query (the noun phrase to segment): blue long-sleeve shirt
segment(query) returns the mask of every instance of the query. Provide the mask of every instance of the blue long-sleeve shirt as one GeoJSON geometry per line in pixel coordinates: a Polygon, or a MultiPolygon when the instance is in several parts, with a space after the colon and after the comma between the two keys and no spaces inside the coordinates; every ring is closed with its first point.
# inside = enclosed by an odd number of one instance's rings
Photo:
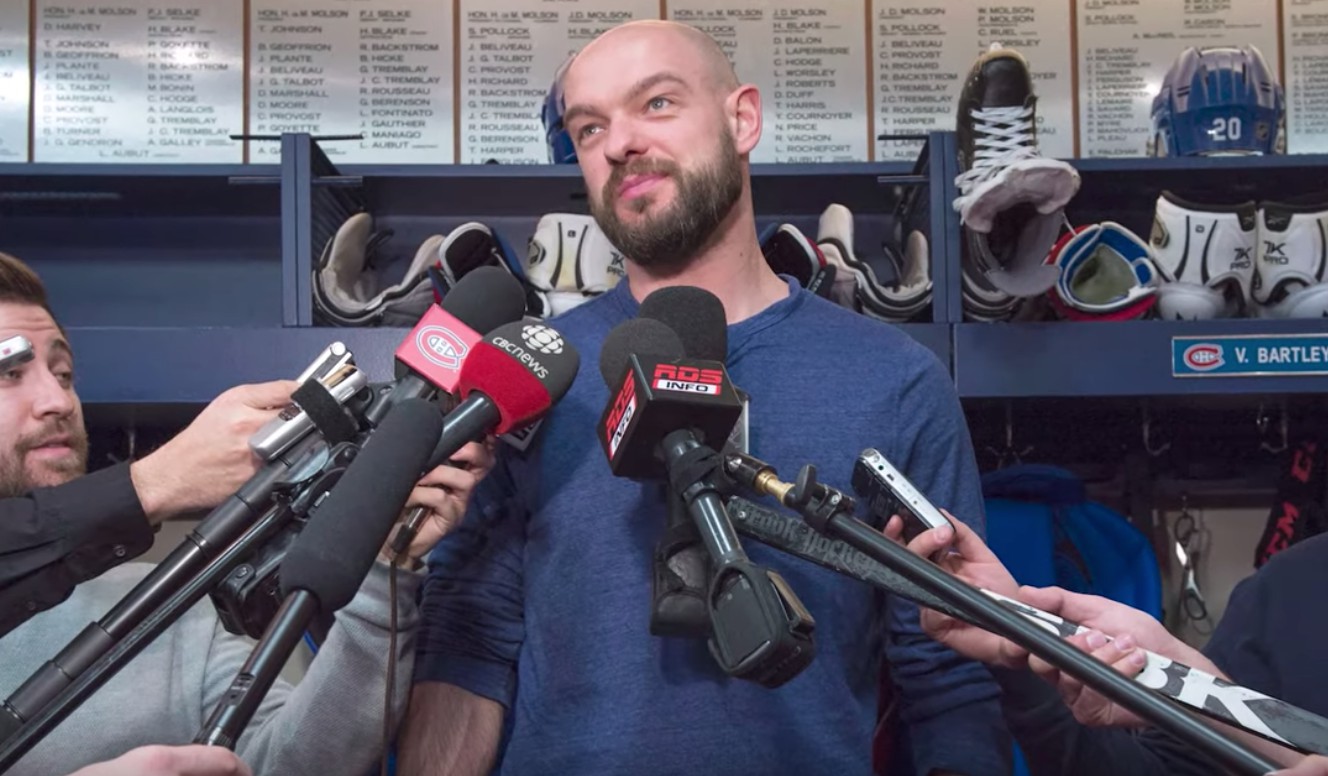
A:
{"type": "MultiPolygon", "coordinates": [[[[887,656],[918,773],[949,769],[972,776],[1008,772],[1009,745],[993,679],[984,667],[958,656],[921,633],[914,604],[884,597],[873,588],[751,541],[744,545],[752,560],[780,571],[816,619],[817,655],[806,671],[775,691],[722,675],[701,641],[650,636],[652,550],[667,521],[662,485],[612,477],[594,431],[610,394],[598,372],[599,349],[611,328],[639,312],[626,283],[551,322],[581,352],[581,369],[571,390],[547,418],[529,452],[507,451],[479,489],[465,521],[433,552],[422,604],[424,623],[415,680],[450,683],[505,705],[511,727],[500,770],[514,775],[576,773],[870,774],[881,655],[887,656]]],[[[950,377],[937,358],[898,330],[835,306],[790,283],[790,296],[729,328],[727,365],[734,383],[750,394],[750,451],[789,476],[805,463],[816,463],[822,480],[847,489],[857,453],[876,446],[934,500],[982,529],[984,512],[971,442],[950,377]]]]}

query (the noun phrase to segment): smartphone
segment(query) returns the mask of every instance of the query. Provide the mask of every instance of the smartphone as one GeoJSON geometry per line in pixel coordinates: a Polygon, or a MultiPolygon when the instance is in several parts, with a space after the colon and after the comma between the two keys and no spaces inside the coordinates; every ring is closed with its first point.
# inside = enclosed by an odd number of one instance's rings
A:
{"type": "Polygon", "coordinates": [[[856,462],[851,479],[851,484],[855,491],[866,503],[871,512],[882,521],[888,521],[891,516],[897,514],[904,519],[904,540],[909,541],[926,530],[951,524],[932,503],[928,501],[916,487],[876,449],[868,448],[861,453],[856,462]]]}
{"type": "Polygon", "coordinates": [[[0,341],[0,371],[5,371],[32,360],[34,355],[30,341],[20,335],[0,341]]]}

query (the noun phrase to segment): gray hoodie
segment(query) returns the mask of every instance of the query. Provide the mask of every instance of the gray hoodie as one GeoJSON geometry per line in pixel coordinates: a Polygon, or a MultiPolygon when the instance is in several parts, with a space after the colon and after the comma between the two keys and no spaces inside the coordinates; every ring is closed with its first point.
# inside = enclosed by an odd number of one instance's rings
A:
{"type": "MultiPolygon", "coordinates": [[[[378,561],[353,600],[337,614],[336,622],[302,680],[295,686],[278,679],[243,734],[236,751],[258,776],[365,776],[380,757],[389,633],[389,569],[378,561]]],[[[219,622],[209,598],[195,605],[28,752],[9,772],[7,776],[60,776],[148,744],[189,745],[252,651],[254,641],[228,633],[219,622]]],[[[6,697],[89,623],[97,621],[153,568],[149,563],[124,565],[78,587],[68,601],[34,617],[0,640],[0,697],[6,697]]],[[[419,613],[414,598],[424,575],[401,569],[397,579],[398,624],[395,721],[404,713],[411,676],[419,613]]]]}

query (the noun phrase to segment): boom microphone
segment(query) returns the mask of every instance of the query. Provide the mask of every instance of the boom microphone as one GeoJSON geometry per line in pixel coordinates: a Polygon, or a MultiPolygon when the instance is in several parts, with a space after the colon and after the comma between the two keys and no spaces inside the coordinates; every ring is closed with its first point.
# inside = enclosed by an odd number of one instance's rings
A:
{"type": "MultiPolygon", "coordinates": [[[[654,635],[703,637],[711,629],[705,603],[705,585],[710,576],[710,564],[699,533],[680,497],[666,487],[667,515],[666,527],[655,547],[652,570],[653,590],[650,629],[654,635]]],[[[640,304],[639,318],[658,320],[668,326],[681,342],[683,352],[690,358],[724,362],[727,357],[727,320],[723,305],[715,295],[695,286],[671,286],[651,292],[640,304]]],[[[729,444],[747,450],[745,415],[740,414],[729,435],[729,444]]],[[[734,386],[739,399],[745,399],[741,391],[734,386]]]]}
{"type": "Polygon", "coordinates": [[[285,601],[194,742],[233,748],[313,617],[333,613],[348,604],[362,584],[419,477],[442,429],[441,415],[429,401],[418,399],[406,399],[392,408],[293,543],[282,564],[280,575],[285,601]]]}
{"type": "Polygon", "coordinates": [[[610,335],[601,354],[601,374],[621,376],[618,381],[607,380],[612,396],[598,427],[600,441],[615,476],[668,479],[671,498],[679,498],[697,529],[714,566],[706,601],[711,623],[710,653],[727,674],[778,688],[803,670],[814,657],[814,620],[779,574],[751,563],[743,551],[715,483],[718,455],[708,444],[722,444],[742,410],[722,362],[683,358],[679,338],[663,335],[664,324],[646,317],[621,323],[610,335]]]}
{"type": "Polygon", "coordinates": [[[387,398],[370,409],[366,420],[376,426],[393,405],[409,398],[432,398],[438,390],[449,395],[455,393],[462,364],[471,350],[485,335],[499,326],[521,319],[525,312],[525,293],[520,284],[509,272],[497,267],[484,266],[466,273],[446,295],[441,306],[432,305],[397,349],[395,355],[399,377],[387,398]]]}

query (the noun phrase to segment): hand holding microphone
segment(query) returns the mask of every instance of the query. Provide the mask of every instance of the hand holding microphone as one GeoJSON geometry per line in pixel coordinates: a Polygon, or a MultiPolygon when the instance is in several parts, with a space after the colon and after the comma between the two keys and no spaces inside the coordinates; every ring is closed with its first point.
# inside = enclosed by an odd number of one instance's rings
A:
{"type": "Polygon", "coordinates": [[[130,466],[131,478],[149,521],[155,524],[174,514],[213,507],[231,495],[254,475],[262,463],[249,447],[249,438],[286,405],[298,384],[287,379],[264,383],[236,386],[219,395],[179,434],[157,450],[130,466]]]}
{"type": "MultiPolygon", "coordinates": [[[[434,404],[417,396],[396,401],[289,550],[281,566],[281,587],[286,599],[229,690],[196,737],[194,742],[233,747],[309,622],[317,615],[333,613],[349,602],[362,583],[404,506],[424,481],[445,476],[437,470],[444,461],[456,459],[467,443],[539,420],[568,391],[579,367],[579,354],[552,326],[519,320],[499,327],[470,347],[456,377],[456,395],[463,400],[441,419],[434,404]]],[[[468,491],[449,494],[453,501],[441,504],[448,515],[460,516],[478,476],[457,469],[457,473],[470,476],[451,481],[468,491]]],[[[422,540],[417,534],[408,543],[416,547],[436,541],[431,530],[422,540]]],[[[480,454],[473,461],[487,470],[493,457],[480,454]]]]}
{"type": "MultiPolygon", "coordinates": [[[[419,480],[406,502],[406,511],[402,525],[413,523],[408,545],[402,551],[408,565],[418,564],[442,538],[459,524],[476,487],[491,470],[495,462],[496,437],[488,436],[481,442],[469,442],[445,463],[433,468],[419,480]]],[[[379,557],[385,562],[392,563],[398,555],[393,546],[395,542],[385,545],[379,557]]]]}

